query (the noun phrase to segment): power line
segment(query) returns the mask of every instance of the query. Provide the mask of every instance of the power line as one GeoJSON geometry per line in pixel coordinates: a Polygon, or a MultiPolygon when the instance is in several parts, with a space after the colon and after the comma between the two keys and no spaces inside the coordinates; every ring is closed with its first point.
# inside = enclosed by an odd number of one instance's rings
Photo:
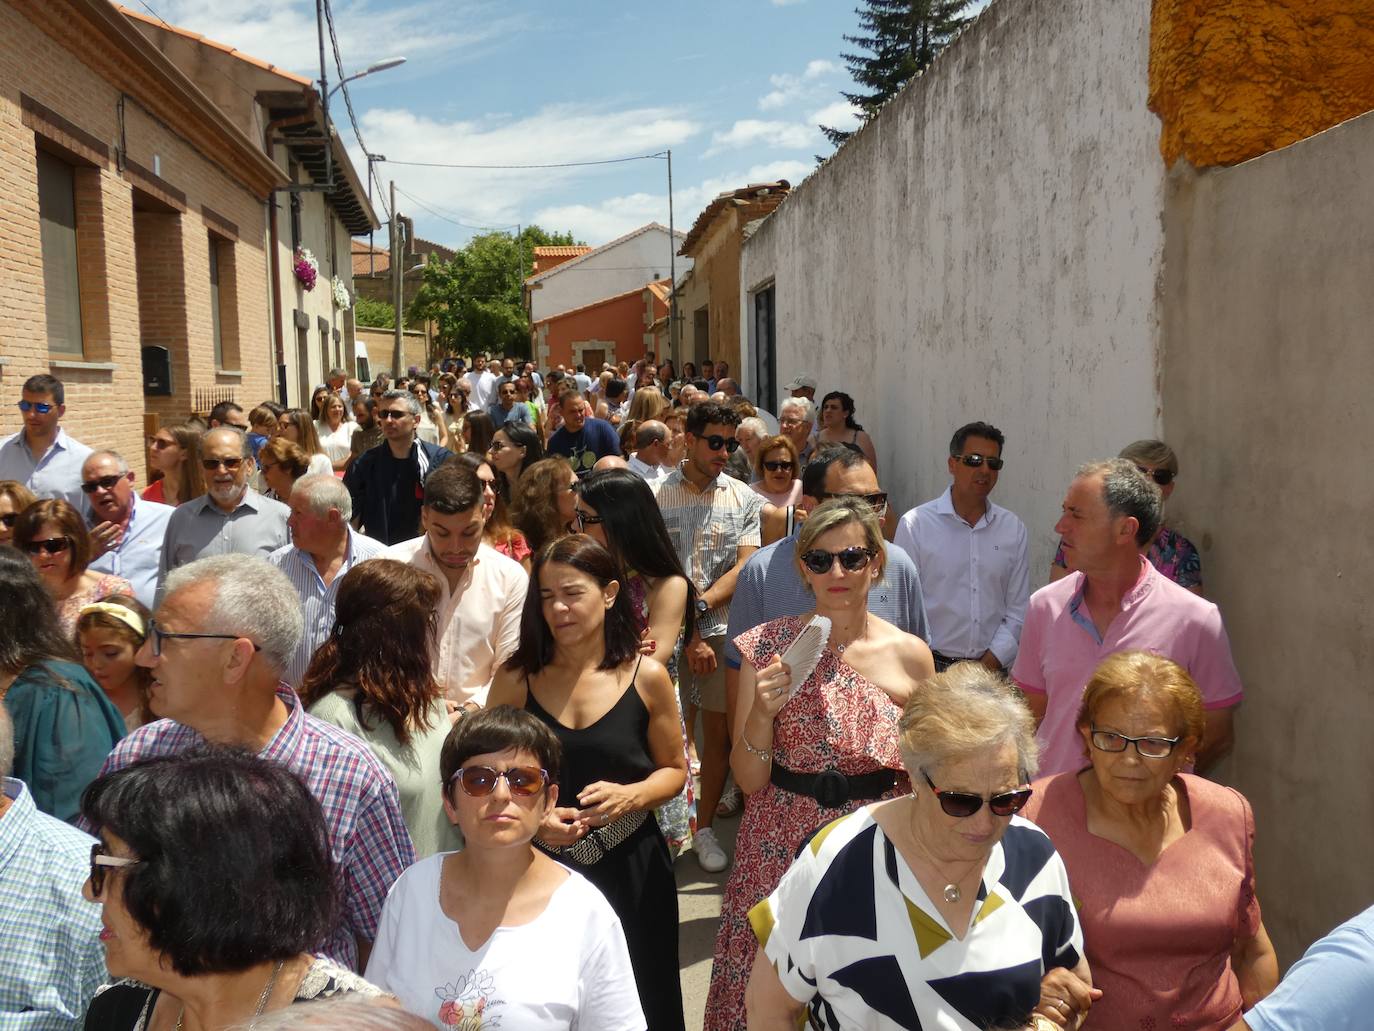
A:
{"type": "Polygon", "coordinates": [[[385,199],[385,192],[382,187],[380,177],[376,175],[374,162],[370,158],[370,153],[363,138],[349,92],[339,44],[331,9],[328,0],[324,0],[323,7],[339,77],[338,87],[343,96],[350,123],[368,166],[369,185],[376,182],[378,199],[389,221],[392,216],[385,199]]]}
{"type": "Polygon", "coordinates": [[[647,160],[664,160],[667,155],[667,151],[651,154],[596,160],[533,164],[464,164],[387,159],[386,163],[414,167],[424,167],[475,170],[498,170],[545,169],[605,165],[647,160]]]}
{"type": "Polygon", "coordinates": [[[398,186],[396,191],[426,210],[432,215],[462,228],[484,230],[505,230],[519,227],[519,223],[499,225],[489,225],[459,221],[463,216],[454,217],[455,212],[445,213],[444,209],[433,206],[433,202],[427,202],[398,186]]]}

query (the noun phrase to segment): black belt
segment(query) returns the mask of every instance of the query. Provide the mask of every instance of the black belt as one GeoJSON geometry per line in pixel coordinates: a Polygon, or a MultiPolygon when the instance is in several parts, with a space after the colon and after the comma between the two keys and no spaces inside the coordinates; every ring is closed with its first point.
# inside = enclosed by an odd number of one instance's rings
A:
{"type": "Polygon", "coordinates": [[[877,799],[896,785],[896,773],[888,768],[864,775],[847,776],[833,769],[816,774],[805,774],[789,770],[774,762],[769,779],[773,784],[785,790],[810,797],[826,808],[838,808],[850,802],[877,799]]]}
{"type": "Polygon", "coordinates": [[[937,672],[943,672],[956,663],[966,661],[981,661],[977,658],[963,658],[948,656],[932,649],[932,654],[937,672]]]}

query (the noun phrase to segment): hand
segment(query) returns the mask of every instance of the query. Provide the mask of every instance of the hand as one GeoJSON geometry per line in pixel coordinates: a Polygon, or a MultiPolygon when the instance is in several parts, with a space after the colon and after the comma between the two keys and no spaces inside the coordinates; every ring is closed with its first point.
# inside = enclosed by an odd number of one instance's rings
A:
{"type": "Polygon", "coordinates": [[[1102,997],[1102,991],[1090,986],[1069,969],[1061,967],[1049,970],[1042,979],[1040,1000],[1034,1011],[1050,1020],[1060,1027],[1075,1029],[1093,1002],[1102,997]]]}
{"type": "Polygon", "coordinates": [[[587,786],[578,796],[578,801],[583,807],[579,813],[579,818],[591,827],[605,826],[620,817],[641,808],[636,793],[626,785],[603,781],[598,781],[587,786]]]}
{"type": "Polygon", "coordinates": [[[779,654],[775,654],[770,664],[759,670],[756,675],[755,688],[754,709],[771,721],[790,698],[792,681],[790,665],[784,664],[779,654]]]}
{"type": "Polygon", "coordinates": [[[657,642],[649,638],[650,628],[646,627],[640,634],[639,653],[646,656],[652,656],[656,650],[657,646],[657,642]]]}
{"type": "Polygon", "coordinates": [[[568,846],[583,838],[589,829],[588,824],[580,818],[578,809],[570,807],[555,807],[550,810],[541,824],[538,837],[547,844],[553,846],[568,846]]]}
{"type": "Polygon", "coordinates": [[[979,661],[988,669],[994,672],[1001,672],[1004,668],[1002,664],[989,649],[980,657],[979,661]]]}
{"type": "Polygon", "coordinates": [[[716,660],[715,653],[711,646],[698,637],[694,637],[686,650],[689,667],[694,674],[703,676],[711,674],[716,669],[716,660]]]}
{"type": "Polygon", "coordinates": [[[118,548],[122,540],[123,532],[123,526],[107,521],[98,524],[91,529],[89,534],[91,543],[91,558],[94,559],[118,548]]]}

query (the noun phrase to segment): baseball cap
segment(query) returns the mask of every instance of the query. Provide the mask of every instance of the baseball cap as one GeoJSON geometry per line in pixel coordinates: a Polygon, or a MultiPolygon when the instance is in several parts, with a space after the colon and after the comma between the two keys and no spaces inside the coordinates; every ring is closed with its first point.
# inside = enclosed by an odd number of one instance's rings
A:
{"type": "Polygon", "coordinates": [[[783,389],[790,390],[794,390],[806,388],[816,389],[818,384],[815,378],[805,374],[799,374],[790,382],[784,385],[783,389]]]}

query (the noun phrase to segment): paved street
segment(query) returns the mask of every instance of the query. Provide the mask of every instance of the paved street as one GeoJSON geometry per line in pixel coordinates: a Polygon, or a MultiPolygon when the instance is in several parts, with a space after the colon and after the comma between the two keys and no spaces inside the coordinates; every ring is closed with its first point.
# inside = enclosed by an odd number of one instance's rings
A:
{"type": "MultiPolygon", "coordinates": [[[[675,870],[678,885],[681,977],[687,1031],[699,1031],[702,1026],[721,899],[729,871],[710,875],[702,871],[693,854],[687,851],[676,861],[675,870]]],[[[733,856],[735,837],[741,817],[736,816],[726,819],[717,819],[715,824],[722,846],[733,856]]]]}

